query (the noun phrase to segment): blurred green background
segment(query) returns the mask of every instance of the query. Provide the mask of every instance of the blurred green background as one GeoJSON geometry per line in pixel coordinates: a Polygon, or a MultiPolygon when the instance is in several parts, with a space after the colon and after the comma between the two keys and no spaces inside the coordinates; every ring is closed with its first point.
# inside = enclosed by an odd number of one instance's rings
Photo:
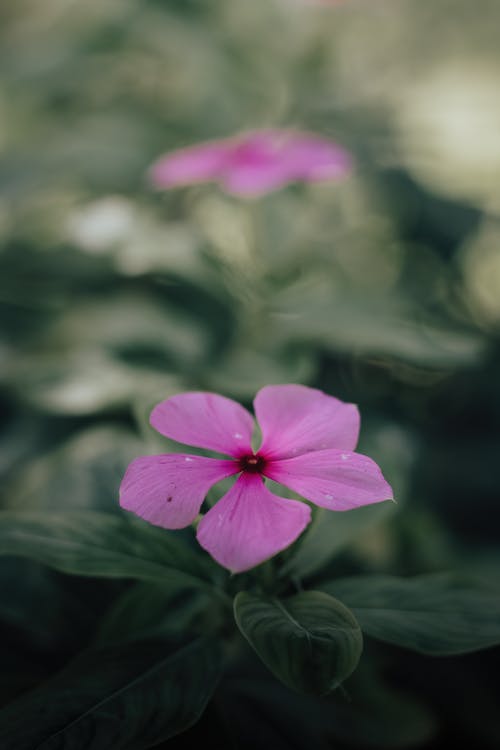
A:
{"type": "MultiPolygon", "coordinates": [[[[1,507],[7,509],[98,509],[117,513],[117,490],[126,465],[135,455],[164,451],[166,445],[147,425],[148,410],[158,401],[183,390],[214,390],[249,405],[256,390],[267,383],[301,382],[360,405],[362,419],[361,450],[375,458],[394,487],[398,505],[382,524],[356,537],[337,563],[341,571],[386,572],[402,575],[449,570],[471,571],[479,578],[499,566],[500,270],[500,100],[499,4],[497,0],[351,0],[332,8],[293,0],[20,0],[0,5],[0,410],[1,507]],[[302,128],[336,140],[354,153],[354,175],[336,184],[295,185],[256,201],[236,200],[210,185],[156,194],[147,183],[147,167],[163,152],[204,140],[269,126],[302,128]]],[[[73,579],[11,557],[0,566],[1,700],[7,701],[57,669],[91,637],[100,616],[121,586],[73,579]]],[[[466,738],[478,747],[498,747],[500,734],[492,674],[500,665],[498,651],[437,661],[388,651],[376,654],[393,692],[403,688],[426,707],[397,734],[385,723],[393,695],[360,736],[339,733],[335,747],[438,747],[440,740],[466,738]]]]}

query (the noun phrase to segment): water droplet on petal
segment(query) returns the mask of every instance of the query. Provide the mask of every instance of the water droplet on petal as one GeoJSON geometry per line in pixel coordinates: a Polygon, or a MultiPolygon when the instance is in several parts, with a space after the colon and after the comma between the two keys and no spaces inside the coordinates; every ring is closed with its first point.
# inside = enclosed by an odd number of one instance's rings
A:
{"type": "Polygon", "coordinates": [[[330,494],[325,494],[325,496],[324,496],[326,500],[333,500],[333,496],[330,494]]]}
{"type": "Polygon", "coordinates": [[[190,457],[185,457],[184,461],[185,460],[187,462],[191,462],[194,460],[190,457]]]}
{"type": "Polygon", "coordinates": [[[239,440],[242,439],[243,435],[237,432],[232,434],[234,438],[239,440]]]}
{"type": "Polygon", "coordinates": [[[342,460],[347,460],[349,459],[349,455],[344,453],[342,454],[341,455],[342,460]]]}

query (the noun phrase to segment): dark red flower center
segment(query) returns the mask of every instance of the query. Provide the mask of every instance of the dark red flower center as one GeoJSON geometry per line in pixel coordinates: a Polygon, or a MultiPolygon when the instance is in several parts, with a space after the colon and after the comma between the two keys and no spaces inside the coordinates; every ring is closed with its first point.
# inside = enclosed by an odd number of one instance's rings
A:
{"type": "Polygon", "coordinates": [[[240,466],[242,471],[250,473],[261,473],[264,469],[266,462],[262,456],[252,454],[244,456],[239,459],[240,466]]]}

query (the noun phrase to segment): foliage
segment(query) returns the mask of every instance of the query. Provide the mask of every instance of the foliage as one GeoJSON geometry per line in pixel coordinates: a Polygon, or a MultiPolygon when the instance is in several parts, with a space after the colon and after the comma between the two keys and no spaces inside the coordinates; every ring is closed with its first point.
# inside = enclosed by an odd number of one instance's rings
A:
{"type": "Polygon", "coordinates": [[[499,587],[498,424],[500,418],[498,128],[498,3],[493,0],[348,0],[334,4],[289,0],[88,0],[84,3],[20,0],[0,7],[0,311],[0,479],[0,746],[8,750],[184,748],[198,741],[239,748],[435,748],[439,742],[493,748],[498,746],[499,587]],[[119,511],[118,486],[128,463],[135,455],[179,450],[148,427],[152,405],[183,390],[213,390],[251,405],[252,395],[266,383],[306,383],[360,406],[362,421],[360,452],[373,456],[394,488],[396,501],[341,514],[319,511],[297,544],[250,572],[230,577],[196,545],[192,529],[166,533],[119,511]],[[160,194],[148,184],[147,168],[162,152],[259,127],[293,127],[338,141],[354,155],[353,176],[332,184],[293,185],[255,201],[238,200],[207,184],[160,194]]]}

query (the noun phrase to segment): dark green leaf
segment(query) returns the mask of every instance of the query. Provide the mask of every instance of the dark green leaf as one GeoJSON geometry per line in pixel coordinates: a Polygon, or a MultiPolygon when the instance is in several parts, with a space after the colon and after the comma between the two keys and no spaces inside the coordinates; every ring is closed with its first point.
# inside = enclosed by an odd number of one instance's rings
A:
{"type": "Polygon", "coordinates": [[[262,677],[233,679],[221,684],[218,695],[226,724],[238,748],[272,747],[281,750],[303,750],[307,748],[336,748],[340,742],[343,747],[368,748],[399,748],[420,746],[428,742],[435,728],[433,716],[425,704],[400,688],[395,690],[385,683],[364,656],[358,668],[345,685],[345,693],[338,691],[323,698],[293,693],[283,686],[262,677]]]}
{"type": "Polygon", "coordinates": [[[298,691],[322,695],[336,688],[356,668],[362,649],[362,633],[352,613],[343,605],[332,597],[320,592],[302,592],[286,600],[270,599],[242,592],[236,596],[234,604],[235,617],[238,627],[269,669],[288,686],[298,691]]]}
{"type": "Polygon", "coordinates": [[[213,597],[203,591],[192,589],[180,588],[176,585],[171,586],[163,584],[137,583],[114,602],[101,623],[98,634],[98,643],[115,643],[119,641],[127,641],[155,634],[165,635],[192,632],[201,633],[205,624],[201,616],[203,611],[214,607],[213,597]]]}
{"type": "Polygon", "coordinates": [[[385,502],[358,508],[348,512],[337,513],[322,509],[315,510],[314,519],[299,545],[297,550],[282,569],[282,573],[305,578],[317,572],[325,565],[345,546],[355,539],[368,528],[385,518],[396,506],[392,503],[385,502]]]}
{"type": "Polygon", "coordinates": [[[337,597],[353,610],[364,632],[375,638],[430,655],[455,655],[480,650],[500,643],[500,594],[498,589],[474,586],[447,575],[426,575],[407,579],[388,576],[354,576],[322,584],[323,590],[337,597]]]}
{"type": "Polygon", "coordinates": [[[93,607],[87,607],[83,599],[81,587],[75,591],[75,586],[64,586],[64,577],[55,575],[47,568],[27,559],[7,558],[0,561],[0,629],[7,627],[16,633],[16,643],[24,644],[42,651],[57,651],[62,652],[73,644],[78,643],[78,638],[88,638],[95,626],[96,606],[97,593],[93,582],[86,581],[92,584],[92,599],[93,607]]]}
{"type": "Polygon", "coordinates": [[[412,694],[411,689],[404,684],[394,685],[390,678],[391,664],[372,660],[368,648],[357,670],[345,684],[345,694],[335,693],[330,699],[326,718],[328,734],[337,741],[351,747],[368,748],[372,747],[387,750],[391,748],[418,747],[426,747],[436,729],[436,720],[425,699],[412,694]]]}
{"type": "Polygon", "coordinates": [[[81,654],[53,679],[0,711],[0,746],[4,750],[117,750],[143,750],[182,732],[197,721],[211,696],[219,676],[219,653],[214,642],[200,638],[180,648],[174,648],[164,640],[138,642],[132,647],[106,647],[90,650],[81,654]]]}
{"type": "MultiPolygon", "coordinates": [[[[232,744],[226,743],[228,747],[233,745],[240,750],[255,750],[255,748],[272,748],[272,750],[303,750],[309,748],[316,750],[330,750],[331,746],[326,740],[326,733],[320,710],[322,704],[317,697],[292,692],[268,673],[260,677],[233,678],[222,682],[217,693],[217,707],[223,717],[225,727],[232,740],[232,744]]],[[[330,705],[327,713],[331,714],[330,705]]]]}
{"type": "Polygon", "coordinates": [[[202,586],[213,568],[210,562],[197,555],[172,532],[166,531],[128,517],[95,512],[47,513],[23,513],[5,512],[0,515],[0,555],[16,555],[33,559],[63,572],[78,575],[136,579],[163,582],[170,580],[183,585],[202,586]]]}

